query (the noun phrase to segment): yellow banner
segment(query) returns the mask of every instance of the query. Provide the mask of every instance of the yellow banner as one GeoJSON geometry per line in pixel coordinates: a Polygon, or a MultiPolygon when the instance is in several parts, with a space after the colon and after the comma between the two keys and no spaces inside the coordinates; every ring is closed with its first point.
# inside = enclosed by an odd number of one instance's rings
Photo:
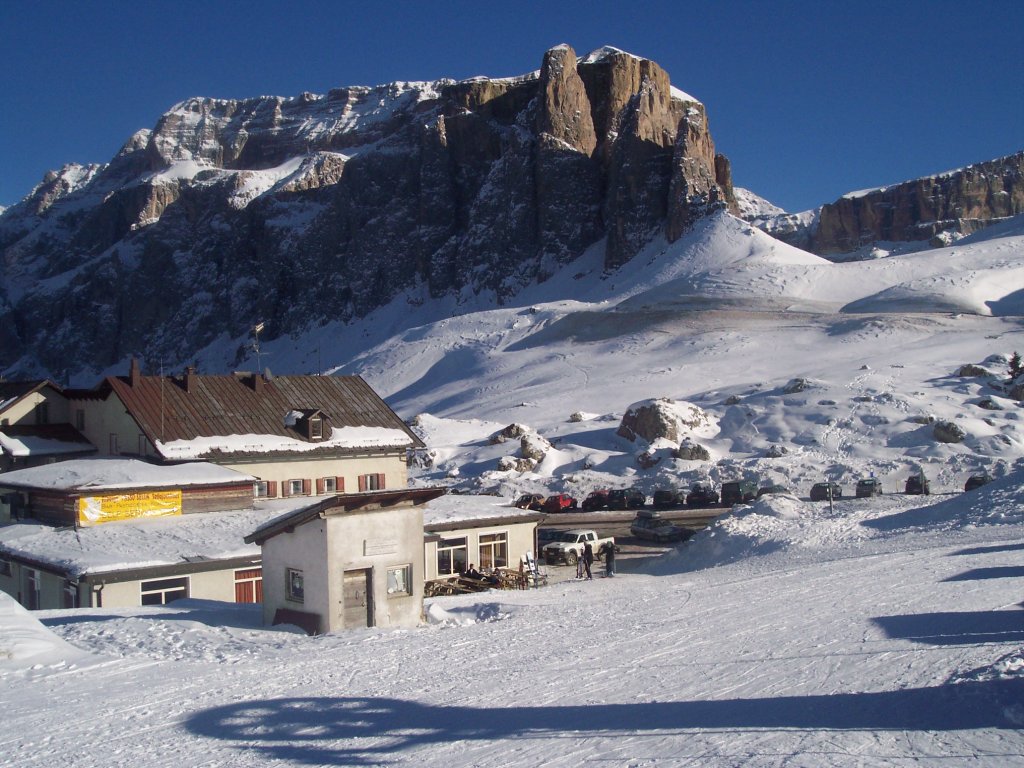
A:
{"type": "Polygon", "coordinates": [[[78,525],[88,525],[142,518],[182,515],[182,494],[180,490],[142,493],[115,494],[85,497],[80,497],[78,501],[78,525]]]}

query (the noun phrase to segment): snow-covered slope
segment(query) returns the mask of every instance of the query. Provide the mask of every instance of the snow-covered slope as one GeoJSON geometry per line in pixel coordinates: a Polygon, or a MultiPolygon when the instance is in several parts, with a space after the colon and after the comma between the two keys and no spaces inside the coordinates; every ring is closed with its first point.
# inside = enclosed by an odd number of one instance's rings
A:
{"type": "Polygon", "coordinates": [[[404,630],[363,629],[315,637],[259,627],[259,607],[186,600],[147,608],[45,611],[31,618],[0,596],[0,638],[20,635],[23,649],[0,663],[5,761],[23,768],[211,765],[252,766],[349,765],[508,768],[593,764],[657,766],[844,768],[907,765],[1024,766],[1024,612],[1020,606],[1020,522],[1024,505],[1019,474],[971,493],[948,497],[932,508],[902,496],[816,505],[779,495],[740,509],[663,557],[645,561],[621,560],[616,578],[563,582],[541,589],[468,595],[428,600],[422,627],[404,630]]]}

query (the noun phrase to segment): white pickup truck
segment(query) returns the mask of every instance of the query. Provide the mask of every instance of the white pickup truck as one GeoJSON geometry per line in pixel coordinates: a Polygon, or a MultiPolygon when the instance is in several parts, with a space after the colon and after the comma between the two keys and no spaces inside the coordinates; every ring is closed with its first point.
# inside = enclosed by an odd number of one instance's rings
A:
{"type": "Polygon", "coordinates": [[[557,535],[557,538],[544,546],[541,552],[545,561],[550,564],[564,562],[570,565],[575,565],[582,556],[586,542],[590,543],[596,559],[600,559],[600,549],[606,542],[614,546],[614,537],[599,537],[595,531],[587,529],[575,529],[561,532],[557,535]]]}

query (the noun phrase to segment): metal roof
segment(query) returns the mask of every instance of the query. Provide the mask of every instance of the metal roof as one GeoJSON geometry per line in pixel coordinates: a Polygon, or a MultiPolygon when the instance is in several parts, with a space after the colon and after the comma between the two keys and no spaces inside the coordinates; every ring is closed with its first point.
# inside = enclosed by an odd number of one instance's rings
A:
{"type": "Polygon", "coordinates": [[[145,376],[135,366],[127,377],[106,377],[96,391],[115,393],[152,444],[229,435],[269,435],[311,441],[286,418],[290,412],[321,412],[330,427],[371,427],[398,430],[408,437],[398,448],[423,447],[423,443],[360,376],[271,375],[267,374],[239,373],[228,375],[204,375],[188,372],[182,376],[145,376]]]}

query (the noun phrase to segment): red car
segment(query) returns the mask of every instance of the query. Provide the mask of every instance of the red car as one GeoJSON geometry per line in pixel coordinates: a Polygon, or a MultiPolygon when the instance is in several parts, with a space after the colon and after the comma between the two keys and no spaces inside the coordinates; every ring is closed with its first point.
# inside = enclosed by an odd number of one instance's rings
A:
{"type": "Polygon", "coordinates": [[[577,500],[568,494],[555,494],[548,496],[543,505],[543,511],[546,513],[554,513],[570,511],[577,508],[577,500]]]}

